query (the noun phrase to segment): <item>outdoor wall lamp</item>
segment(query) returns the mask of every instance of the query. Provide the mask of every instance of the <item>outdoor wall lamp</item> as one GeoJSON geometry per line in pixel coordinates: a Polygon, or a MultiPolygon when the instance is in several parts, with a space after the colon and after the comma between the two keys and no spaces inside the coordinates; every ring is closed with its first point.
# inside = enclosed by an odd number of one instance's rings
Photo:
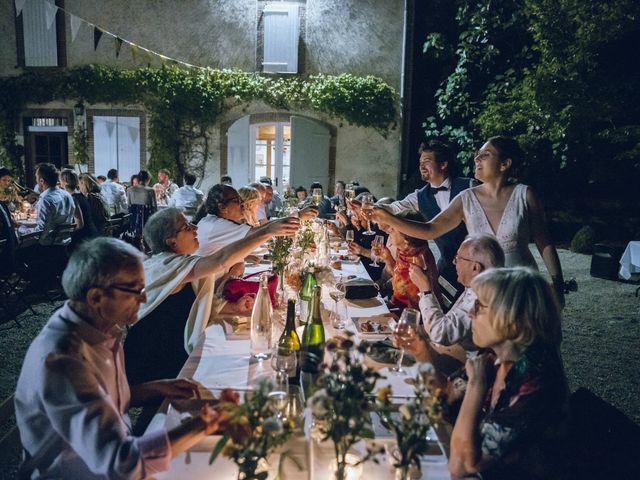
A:
{"type": "Polygon", "coordinates": [[[84,115],[85,109],[84,104],[80,101],[74,105],[73,109],[76,116],[80,116],[84,115]]]}

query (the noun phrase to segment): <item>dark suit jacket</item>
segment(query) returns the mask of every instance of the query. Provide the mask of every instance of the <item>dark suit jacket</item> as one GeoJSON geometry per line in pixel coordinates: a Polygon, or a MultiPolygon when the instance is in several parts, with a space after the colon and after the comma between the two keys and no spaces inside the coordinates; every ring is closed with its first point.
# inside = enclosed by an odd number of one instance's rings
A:
{"type": "MultiPolygon", "coordinates": [[[[451,231],[439,237],[434,240],[439,250],[441,255],[438,261],[438,272],[453,285],[458,288],[460,287],[457,281],[457,275],[453,263],[453,259],[460,245],[466,236],[467,232],[465,225],[462,223],[451,231]]],[[[428,184],[417,193],[420,214],[421,213],[428,221],[432,219],[441,212],[434,196],[436,192],[428,184]]],[[[470,187],[471,179],[464,177],[456,177],[451,179],[450,201],[460,192],[470,187]]]]}

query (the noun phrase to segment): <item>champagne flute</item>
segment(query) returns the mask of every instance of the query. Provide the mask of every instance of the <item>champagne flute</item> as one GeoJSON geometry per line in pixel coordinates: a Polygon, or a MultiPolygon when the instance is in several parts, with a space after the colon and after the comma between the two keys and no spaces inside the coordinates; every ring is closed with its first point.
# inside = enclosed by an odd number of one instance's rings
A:
{"type": "Polygon", "coordinates": [[[312,201],[313,205],[318,206],[321,204],[322,200],[322,189],[320,188],[314,188],[312,191],[312,201]]]}
{"type": "MultiPolygon", "coordinates": [[[[414,338],[417,333],[417,324],[420,313],[417,310],[410,308],[405,308],[402,313],[394,331],[394,335],[402,346],[402,341],[408,341],[414,338]]],[[[402,367],[402,363],[404,356],[404,348],[400,347],[400,352],[398,361],[396,366],[389,369],[392,372],[399,374],[407,373],[402,367]]]]}
{"type": "MultiPolygon", "coordinates": [[[[283,392],[285,399],[288,393],[288,378],[295,376],[297,365],[297,356],[296,351],[278,346],[273,349],[273,353],[271,357],[271,366],[276,373],[275,380],[276,383],[272,393],[273,394],[283,392]]],[[[283,398],[278,400],[285,400],[283,398]]]]}
{"type": "Polygon", "coordinates": [[[330,297],[335,301],[334,310],[332,313],[330,319],[333,327],[338,330],[343,330],[346,326],[346,319],[341,316],[339,310],[339,306],[341,301],[345,298],[344,285],[338,282],[335,289],[330,291],[330,297]]]}
{"type": "Polygon", "coordinates": [[[362,234],[369,235],[375,235],[375,232],[371,230],[371,226],[370,215],[372,212],[374,207],[373,196],[370,194],[363,194],[361,200],[361,207],[363,214],[367,219],[367,230],[362,234]]]}
{"type": "Polygon", "coordinates": [[[424,271],[427,270],[427,266],[423,255],[415,255],[417,256],[412,256],[409,261],[424,271]]]}
{"type": "Polygon", "coordinates": [[[377,263],[377,255],[375,252],[376,249],[383,246],[384,238],[384,236],[380,235],[376,235],[373,240],[371,246],[371,257],[374,261],[369,265],[375,267],[377,267],[381,266],[377,263]]]}
{"type": "Polygon", "coordinates": [[[353,184],[350,183],[346,185],[344,195],[345,199],[350,201],[354,199],[355,197],[355,189],[353,184]]]}

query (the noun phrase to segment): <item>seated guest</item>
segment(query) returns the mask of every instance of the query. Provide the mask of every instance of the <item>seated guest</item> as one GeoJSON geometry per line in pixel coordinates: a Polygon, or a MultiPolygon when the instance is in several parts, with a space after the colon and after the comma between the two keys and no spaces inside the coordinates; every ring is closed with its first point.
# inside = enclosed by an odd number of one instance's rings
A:
{"type": "MultiPolygon", "coordinates": [[[[434,297],[430,278],[418,267],[413,264],[410,268],[410,278],[420,291],[420,300],[419,304],[424,328],[429,340],[435,344],[444,346],[461,345],[466,352],[477,352],[477,347],[473,343],[471,337],[471,320],[469,314],[477,298],[473,290],[469,288],[471,282],[477,275],[490,268],[500,268],[504,266],[504,252],[494,236],[486,234],[468,235],[459,248],[454,260],[458,280],[465,288],[462,294],[445,314],[442,307],[434,297]]],[[[415,341],[404,342],[403,347],[409,351],[421,361],[429,359],[423,357],[427,352],[426,340],[416,336],[415,341]]],[[[464,357],[458,359],[464,362],[464,357]]]]}
{"type": "Polygon", "coordinates": [[[273,188],[271,178],[267,176],[261,176],[260,179],[260,183],[264,184],[266,188],[266,196],[264,201],[266,210],[269,218],[277,215],[283,208],[283,200],[278,191],[273,188]]]}
{"type": "Polygon", "coordinates": [[[462,405],[452,433],[449,469],[453,478],[481,475],[485,478],[538,478],[542,479],[553,478],[553,469],[557,468],[568,401],[568,391],[559,349],[561,339],[559,307],[550,286],[539,273],[523,267],[505,269],[491,269],[476,276],[470,284],[477,298],[470,312],[473,342],[479,347],[491,349],[493,353],[481,355],[465,363],[468,381],[462,405]]]}
{"type": "Polygon", "coordinates": [[[7,204],[13,203],[15,208],[21,201],[22,203],[22,198],[19,196],[18,191],[13,183],[13,177],[12,173],[9,169],[4,167],[0,167],[0,202],[7,204]]]}
{"type": "Polygon", "coordinates": [[[169,200],[179,188],[177,184],[173,183],[170,178],[170,172],[166,169],[160,169],[157,176],[158,182],[153,186],[156,196],[156,203],[158,207],[164,207],[168,206],[169,200]]]}
{"type": "MultiPolygon", "coordinates": [[[[424,263],[431,281],[436,298],[440,299],[440,290],[437,281],[438,276],[434,257],[426,241],[407,236],[392,228],[387,226],[390,240],[396,251],[395,259],[391,254],[391,250],[386,246],[376,248],[378,258],[385,263],[385,268],[390,272],[393,293],[390,299],[391,305],[402,309],[406,307],[419,309],[419,288],[411,279],[409,273],[411,265],[424,263]]],[[[419,221],[422,216],[417,212],[405,212],[401,216],[419,221]]]]}
{"type": "Polygon", "coordinates": [[[242,201],[242,210],[244,221],[247,224],[251,226],[258,226],[259,222],[257,218],[257,211],[261,203],[261,196],[258,190],[250,186],[245,186],[238,189],[238,193],[242,201]]]}
{"type": "Polygon", "coordinates": [[[151,250],[152,256],[144,261],[147,301],[141,306],[139,314],[140,320],[128,333],[124,347],[127,367],[127,375],[133,385],[157,378],[175,377],[208,324],[211,316],[219,312],[234,315],[248,315],[253,305],[253,296],[247,295],[231,306],[223,303],[214,305],[214,292],[216,276],[225,272],[231,267],[244,259],[251,251],[274,236],[293,235],[298,231],[299,221],[294,218],[283,218],[269,223],[210,255],[194,255],[198,249],[198,227],[188,221],[179,209],[167,208],[158,212],[151,217],[145,227],[144,238],[151,250]]]}
{"type": "Polygon", "coordinates": [[[80,192],[85,196],[89,204],[90,209],[93,221],[99,234],[104,234],[106,224],[110,217],[110,213],[108,205],[101,192],[102,191],[97,181],[91,174],[83,173],[79,177],[80,192]]]}
{"type": "Polygon", "coordinates": [[[264,201],[267,194],[267,190],[265,185],[261,183],[255,182],[248,185],[256,189],[260,192],[261,200],[256,213],[256,216],[260,224],[264,224],[268,219],[268,213],[264,201]]]}
{"type": "Polygon", "coordinates": [[[99,478],[142,479],[169,468],[171,458],[186,450],[216,429],[216,413],[206,407],[199,416],[170,431],[160,430],[135,438],[130,433],[131,427],[127,413],[128,408],[158,397],[188,398],[197,391],[197,384],[188,380],[164,380],[129,388],[123,364],[122,338],[124,329],[136,322],[139,305],[146,300],[141,254],[128,244],[112,238],[99,238],[84,243],[75,250],[62,277],[63,288],[68,299],[61,309],[56,310],[31,345],[24,360],[15,395],[16,418],[24,451],[24,461],[21,467],[21,478],[53,478],[76,479],[99,478]]]}
{"type": "Polygon", "coordinates": [[[345,196],[344,197],[345,189],[346,185],[344,181],[338,180],[335,184],[334,189],[335,195],[329,199],[333,205],[346,205],[345,196]]]}
{"type": "Polygon", "coordinates": [[[61,172],[60,177],[60,184],[67,192],[71,194],[75,202],[76,207],[75,212],[75,219],[76,227],[72,235],[71,248],[75,248],[79,243],[87,239],[98,237],[98,231],[94,223],[91,209],[87,199],[79,190],[79,182],[78,175],[72,170],[66,169],[61,172]]]}
{"type": "Polygon", "coordinates": [[[38,201],[37,208],[38,212],[36,230],[43,231],[38,242],[42,245],[54,245],[63,240],[57,239],[54,232],[55,228],[64,225],[69,225],[74,222],[75,202],[72,196],[64,189],[58,188],[57,184],[59,179],[59,170],[52,164],[48,163],[38,164],[36,171],[36,177],[41,193],[38,201]]]}
{"type": "Polygon", "coordinates": [[[126,193],[124,186],[119,183],[118,172],[116,169],[110,169],[107,174],[107,179],[101,186],[101,192],[105,199],[110,209],[110,216],[127,213],[128,209],[126,193]]]}
{"type": "Polygon", "coordinates": [[[233,184],[231,176],[225,175],[221,177],[220,182],[222,184],[232,185],[233,184]]]}
{"type": "MultiPolygon", "coordinates": [[[[314,189],[320,189],[322,196],[319,205],[316,205],[319,211],[318,218],[328,218],[335,213],[332,207],[329,197],[325,195],[323,189],[322,185],[318,182],[313,182],[310,187],[311,195],[314,189]]],[[[313,204],[314,200],[312,194],[306,201],[305,206],[313,204]]]]}
{"type": "Polygon", "coordinates": [[[128,188],[126,194],[129,207],[129,211],[132,215],[131,222],[131,229],[136,236],[141,238],[144,226],[149,217],[157,210],[156,199],[156,195],[153,189],[148,186],[150,182],[150,175],[148,171],[143,170],[138,173],[140,184],[136,186],[132,186],[128,188]]]}
{"type": "Polygon", "coordinates": [[[194,187],[196,180],[196,176],[190,173],[186,173],[184,176],[184,186],[178,188],[169,201],[169,206],[178,208],[184,211],[185,215],[191,219],[204,200],[204,193],[198,189],[194,187]]]}
{"type": "Polygon", "coordinates": [[[298,204],[300,205],[304,205],[307,199],[307,192],[306,188],[302,186],[298,186],[295,190],[295,194],[298,200],[298,204]]]}

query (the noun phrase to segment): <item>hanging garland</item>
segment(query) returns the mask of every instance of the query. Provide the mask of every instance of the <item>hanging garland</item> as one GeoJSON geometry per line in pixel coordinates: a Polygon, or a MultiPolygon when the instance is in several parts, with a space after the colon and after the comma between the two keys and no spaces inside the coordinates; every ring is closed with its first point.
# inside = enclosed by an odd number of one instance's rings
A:
{"type": "Polygon", "coordinates": [[[104,66],[90,65],[59,72],[31,73],[0,79],[0,91],[5,92],[0,100],[2,145],[4,152],[18,172],[22,171],[22,149],[16,147],[14,126],[16,114],[29,102],[42,103],[63,99],[83,100],[89,103],[142,103],[151,113],[150,148],[154,163],[172,167],[182,144],[180,128],[191,125],[210,128],[230,108],[257,100],[263,101],[274,108],[287,110],[304,109],[327,115],[358,126],[372,128],[384,136],[396,126],[398,96],[394,89],[375,76],[360,77],[349,74],[331,76],[322,74],[303,78],[268,77],[236,70],[184,70],[176,66],[130,70],[104,66]]]}

